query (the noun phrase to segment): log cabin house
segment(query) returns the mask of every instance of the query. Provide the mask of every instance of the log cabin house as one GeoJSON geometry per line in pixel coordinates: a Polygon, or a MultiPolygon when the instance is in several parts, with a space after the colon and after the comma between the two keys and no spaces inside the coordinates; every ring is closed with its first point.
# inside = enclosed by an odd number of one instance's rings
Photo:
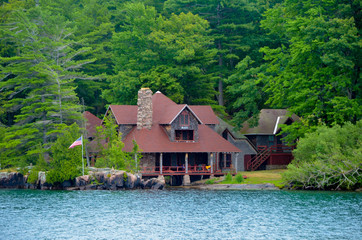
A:
{"type": "MultiPolygon", "coordinates": [[[[122,140],[125,144],[124,151],[131,152],[133,147],[133,140],[138,144],[143,156],[140,162],[140,173],[145,177],[162,175],[171,176],[175,181],[185,185],[204,176],[223,175],[227,173],[248,170],[284,168],[291,161],[292,157],[290,147],[284,145],[281,139],[284,136],[276,136],[280,131],[280,124],[289,124],[299,119],[294,115],[288,116],[288,112],[284,110],[263,109],[260,115],[258,127],[250,128],[246,122],[240,132],[234,131],[234,127],[217,117],[210,106],[199,106],[183,104],[177,104],[160,92],[153,93],[149,88],[143,88],[138,93],[138,105],[110,105],[104,117],[113,118],[118,126],[118,130],[122,135],[122,140]]],[[[94,137],[94,126],[100,125],[100,120],[90,113],[84,114],[90,124],[87,127],[90,142],[94,137]]],[[[91,142],[92,156],[95,152],[91,142]]]]}
{"type": "Polygon", "coordinates": [[[122,140],[125,144],[124,151],[131,152],[133,147],[133,140],[137,143],[142,152],[143,157],[140,163],[140,170],[143,177],[160,175],[181,176],[182,184],[186,185],[197,176],[223,175],[227,172],[234,172],[238,168],[238,164],[243,165],[243,163],[236,161],[241,150],[215,132],[215,128],[219,121],[210,106],[193,106],[185,104],[177,104],[160,92],[153,94],[151,90],[147,88],[143,88],[138,93],[138,101],[137,105],[110,105],[107,110],[105,116],[112,116],[119,127],[119,132],[122,133],[122,140]]]}
{"type": "Polygon", "coordinates": [[[258,170],[267,169],[265,170],[286,168],[293,158],[292,151],[295,146],[289,146],[285,144],[282,139],[286,135],[280,135],[281,127],[283,124],[288,125],[300,120],[298,116],[294,114],[290,114],[286,109],[262,109],[259,116],[258,125],[255,127],[250,127],[248,122],[244,122],[243,127],[240,131],[252,144],[255,148],[257,152],[253,154],[244,154],[244,166],[245,170],[258,170]]]}

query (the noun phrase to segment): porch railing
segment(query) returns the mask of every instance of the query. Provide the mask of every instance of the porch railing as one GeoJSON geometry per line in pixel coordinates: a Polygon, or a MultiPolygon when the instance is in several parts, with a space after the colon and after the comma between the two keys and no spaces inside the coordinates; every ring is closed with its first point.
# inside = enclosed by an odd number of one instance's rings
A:
{"type": "MultiPolygon", "coordinates": [[[[210,166],[204,164],[200,165],[188,166],[188,170],[187,173],[190,174],[201,174],[203,173],[208,174],[217,173],[228,172],[232,172],[234,168],[230,167],[228,168],[224,168],[221,170],[216,170],[216,163],[213,167],[213,172],[211,172],[211,166],[210,166]]],[[[162,169],[162,174],[186,174],[186,168],[183,166],[163,166],[162,169]]],[[[145,167],[141,168],[141,173],[146,174],[161,174],[160,171],[160,167],[158,166],[154,166],[152,167],[145,167]]]]}

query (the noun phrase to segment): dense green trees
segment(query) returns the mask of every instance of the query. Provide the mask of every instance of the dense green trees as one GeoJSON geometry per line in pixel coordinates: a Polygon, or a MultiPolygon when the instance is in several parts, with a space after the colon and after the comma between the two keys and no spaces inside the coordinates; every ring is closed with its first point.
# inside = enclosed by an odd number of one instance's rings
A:
{"type": "Polygon", "coordinates": [[[303,118],[303,121],[285,129],[286,131],[291,132],[294,139],[301,136],[322,122],[330,126],[335,123],[342,124],[346,121],[356,122],[361,116],[361,83],[360,79],[361,55],[360,25],[361,15],[359,11],[361,5],[356,1],[316,1],[318,2],[286,0],[265,11],[265,18],[261,22],[261,27],[266,30],[269,35],[278,40],[259,48],[264,55],[264,61],[257,63],[251,58],[246,58],[240,62],[235,73],[229,78],[227,91],[234,100],[231,106],[235,112],[235,121],[239,126],[249,117],[256,114],[259,109],[264,106],[275,108],[286,108],[303,118]]]}
{"type": "Polygon", "coordinates": [[[316,2],[287,0],[280,5],[266,12],[266,19],[262,21],[262,26],[280,38],[286,38],[289,42],[276,48],[265,47],[260,50],[265,53],[265,58],[268,62],[266,70],[269,74],[265,82],[265,91],[270,94],[267,103],[274,107],[288,108],[293,112],[306,119],[314,125],[321,121],[329,125],[333,123],[341,124],[347,121],[356,122],[361,116],[361,83],[360,79],[361,57],[361,41],[359,34],[360,15],[356,15],[361,5],[356,1],[320,1],[316,2]]]}
{"type": "Polygon", "coordinates": [[[288,141],[302,137],[305,133],[314,131],[321,125],[331,126],[349,121],[355,124],[361,117],[361,3],[357,0],[321,0],[317,1],[301,0],[157,0],[139,1],[59,0],[12,0],[1,1],[0,40],[0,157],[2,167],[7,166],[35,163],[39,152],[39,143],[43,146],[43,153],[49,162],[54,156],[52,147],[60,136],[57,129],[82,121],[80,102],[83,98],[86,109],[99,116],[104,113],[106,104],[135,104],[138,88],[145,87],[162,92],[178,103],[220,105],[218,109],[225,110],[238,127],[253,115],[255,125],[260,108],[285,108],[301,117],[302,121],[282,129],[289,133],[288,141]]]}
{"type": "Polygon", "coordinates": [[[135,104],[138,90],[141,86],[149,87],[154,91],[161,91],[176,102],[182,102],[198,104],[211,103],[214,92],[206,71],[207,66],[212,62],[214,52],[206,47],[212,44],[212,39],[207,36],[208,22],[190,13],[186,14],[172,15],[168,18],[158,14],[155,8],[146,6],[141,3],[130,3],[125,5],[122,24],[119,26],[120,30],[114,34],[112,41],[113,45],[113,58],[117,75],[110,77],[110,89],[104,91],[103,95],[109,102],[135,104]]]}

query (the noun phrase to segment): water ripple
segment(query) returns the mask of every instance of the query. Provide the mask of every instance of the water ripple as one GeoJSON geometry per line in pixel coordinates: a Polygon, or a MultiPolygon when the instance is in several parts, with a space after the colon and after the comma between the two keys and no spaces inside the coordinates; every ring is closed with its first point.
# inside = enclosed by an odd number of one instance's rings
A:
{"type": "Polygon", "coordinates": [[[332,192],[256,191],[221,191],[187,190],[178,189],[162,191],[143,190],[125,191],[45,191],[23,190],[0,190],[0,239],[137,239],[291,239],[359,239],[362,234],[362,193],[332,192]]]}

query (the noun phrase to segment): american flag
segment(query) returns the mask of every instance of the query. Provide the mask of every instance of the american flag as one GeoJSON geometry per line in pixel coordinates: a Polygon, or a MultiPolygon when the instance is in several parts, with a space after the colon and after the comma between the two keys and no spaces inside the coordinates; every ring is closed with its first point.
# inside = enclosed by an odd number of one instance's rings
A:
{"type": "Polygon", "coordinates": [[[79,145],[82,145],[82,137],[78,138],[69,148],[69,149],[79,145]]]}

